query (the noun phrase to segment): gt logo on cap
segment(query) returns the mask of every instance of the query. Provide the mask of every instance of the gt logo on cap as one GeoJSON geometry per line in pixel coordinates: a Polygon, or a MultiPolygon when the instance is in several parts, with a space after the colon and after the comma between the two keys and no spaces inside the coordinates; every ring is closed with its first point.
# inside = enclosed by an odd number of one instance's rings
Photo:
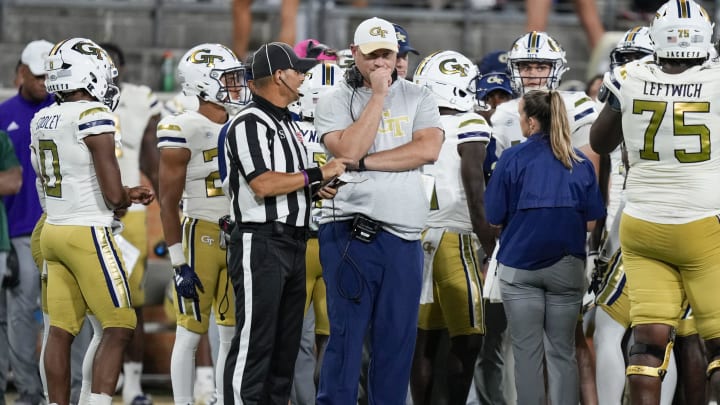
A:
{"type": "Polygon", "coordinates": [[[385,38],[388,33],[388,31],[381,28],[382,27],[377,26],[372,28],[371,28],[369,32],[371,36],[381,36],[379,37],[385,38]]]}
{"type": "Polygon", "coordinates": [[[504,83],[504,79],[500,76],[491,76],[487,79],[487,83],[498,84],[502,85],[504,83]]]}
{"type": "Polygon", "coordinates": [[[220,62],[224,62],[224,58],[222,56],[218,55],[209,54],[210,50],[208,49],[201,49],[191,54],[190,59],[190,63],[200,64],[204,64],[208,67],[214,67],[215,61],[217,58],[220,62]]]}
{"type": "Polygon", "coordinates": [[[448,59],[441,62],[439,66],[439,70],[444,74],[460,74],[461,77],[467,77],[467,67],[457,63],[457,59],[453,58],[452,59],[448,59]]]}

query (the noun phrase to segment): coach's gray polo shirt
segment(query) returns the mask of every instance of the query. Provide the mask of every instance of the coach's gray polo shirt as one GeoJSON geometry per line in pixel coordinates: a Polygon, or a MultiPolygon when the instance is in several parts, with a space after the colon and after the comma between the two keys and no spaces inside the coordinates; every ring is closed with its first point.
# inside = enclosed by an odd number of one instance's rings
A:
{"type": "MultiPolygon", "coordinates": [[[[429,203],[421,177],[421,168],[400,172],[365,171],[353,174],[366,180],[360,183],[352,183],[342,186],[333,201],[324,201],[320,223],[350,219],[355,214],[360,213],[384,223],[387,231],[407,240],[420,239],[420,233],[424,227],[429,209],[429,203]]],[[[434,127],[441,128],[438,106],[429,91],[402,78],[392,83],[383,108],[383,114],[374,143],[368,153],[373,153],[394,148],[410,142],[414,131],[434,127]]],[[[327,133],[347,128],[360,116],[372,94],[372,89],[363,87],[354,90],[347,84],[320,97],[316,108],[315,125],[322,138],[327,133]]]]}

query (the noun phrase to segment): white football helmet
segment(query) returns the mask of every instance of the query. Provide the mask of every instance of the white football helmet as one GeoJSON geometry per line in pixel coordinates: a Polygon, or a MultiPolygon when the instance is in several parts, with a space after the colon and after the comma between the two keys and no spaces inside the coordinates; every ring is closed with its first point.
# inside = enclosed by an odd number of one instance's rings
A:
{"type": "Polygon", "coordinates": [[[445,107],[461,111],[471,111],[475,104],[476,81],[478,74],[477,66],[467,57],[455,51],[439,51],[428,56],[420,62],[413,76],[414,82],[431,90],[439,107],[445,107]]]}
{"type": "Polygon", "coordinates": [[[300,96],[297,101],[288,106],[291,111],[301,117],[301,119],[313,119],[316,105],[321,95],[344,82],[344,69],[333,63],[320,63],[311,68],[305,75],[305,79],[299,88],[300,96]]]}
{"type": "Polygon", "coordinates": [[[546,87],[551,90],[557,89],[564,73],[569,70],[566,59],[565,52],[558,42],[544,32],[533,31],[518,38],[513,44],[507,55],[508,67],[512,81],[513,89],[520,94],[524,94],[524,87],[522,78],[519,68],[519,63],[530,62],[542,62],[551,64],[551,70],[549,75],[546,79],[546,87]]]}
{"type": "Polygon", "coordinates": [[[204,43],[196,46],[187,51],[180,60],[178,66],[178,76],[184,94],[190,96],[196,96],[206,101],[223,106],[244,105],[249,101],[250,95],[245,79],[245,67],[236,56],[233,51],[221,44],[204,43]]]}
{"type": "Polygon", "coordinates": [[[84,89],[97,100],[114,110],[119,100],[119,89],[114,83],[114,78],[118,76],[118,71],[108,53],[93,41],[85,38],[73,38],[56,43],[45,62],[45,67],[47,74],[45,82],[46,90],[62,100],[63,94],[77,90],[84,89]]]}
{"type": "Polygon", "coordinates": [[[338,58],[337,63],[341,68],[346,69],[350,68],[354,64],[354,60],[351,49],[342,49],[337,52],[338,58]]]}
{"type": "Polygon", "coordinates": [[[631,29],[626,32],[616,46],[611,52],[610,56],[611,60],[611,68],[619,66],[634,60],[636,60],[648,55],[652,55],[654,51],[654,45],[650,35],[649,28],[644,26],[639,26],[631,29]]]}
{"type": "Polygon", "coordinates": [[[650,36],[653,41],[656,59],[660,58],[679,59],[705,59],[709,56],[712,46],[713,24],[706,10],[692,0],[671,0],[659,8],[651,22],[650,29],[650,36]]]}

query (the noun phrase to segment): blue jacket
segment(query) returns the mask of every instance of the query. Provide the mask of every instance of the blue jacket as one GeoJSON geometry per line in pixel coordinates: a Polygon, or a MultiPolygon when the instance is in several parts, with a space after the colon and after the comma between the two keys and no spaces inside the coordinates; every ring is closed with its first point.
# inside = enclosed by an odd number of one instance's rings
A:
{"type": "Polygon", "coordinates": [[[0,130],[7,132],[12,141],[17,156],[22,168],[23,183],[20,192],[14,195],[4,197],[9,223],[9,233],[11,238],[30,235],[42,213],[42,209],[35,185],[36,175],[31,163],[30,138],[30,122],[37,111],[52,104],[54,100],[53,95],[48,95],[46,99],[38,103],[34,103],[26,100],[19,94],[0,104],[0,130]]]}
{"type": "Polygon", "coordinates": [[[592,164],[579,150],[574,150],[584,161],[574,162],[572,170],[568,169],[553,155],[547,134],[537,133],[529,137],[526,142],[517,145],[505,151],[498,162],[487,187],[485,198],[486,213],[489,223],[503,226],[499,241],[500,245],[497,260],[507,266],[521,269],[534,270],[548,267],[567,255],[585,258],[586,252],[585,246],[587,221],[596,220],[605,216],[606,212],[592,164]]]}

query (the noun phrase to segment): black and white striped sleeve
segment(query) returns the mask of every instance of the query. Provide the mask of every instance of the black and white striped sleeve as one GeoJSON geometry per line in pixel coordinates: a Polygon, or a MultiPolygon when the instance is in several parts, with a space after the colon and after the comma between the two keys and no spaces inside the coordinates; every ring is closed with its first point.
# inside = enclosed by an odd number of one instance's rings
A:
{"type": "Polygon", "coordinates": [[[272,137],[268,136],[268,132],[272,130],[256,115],[248,114],[238,118],[232,128],[228,131],[227,138],[228,154],[234,163],[238,165],[241,172],[248,183],[260,175],[273,169],[269,141],[272,137]]]}

